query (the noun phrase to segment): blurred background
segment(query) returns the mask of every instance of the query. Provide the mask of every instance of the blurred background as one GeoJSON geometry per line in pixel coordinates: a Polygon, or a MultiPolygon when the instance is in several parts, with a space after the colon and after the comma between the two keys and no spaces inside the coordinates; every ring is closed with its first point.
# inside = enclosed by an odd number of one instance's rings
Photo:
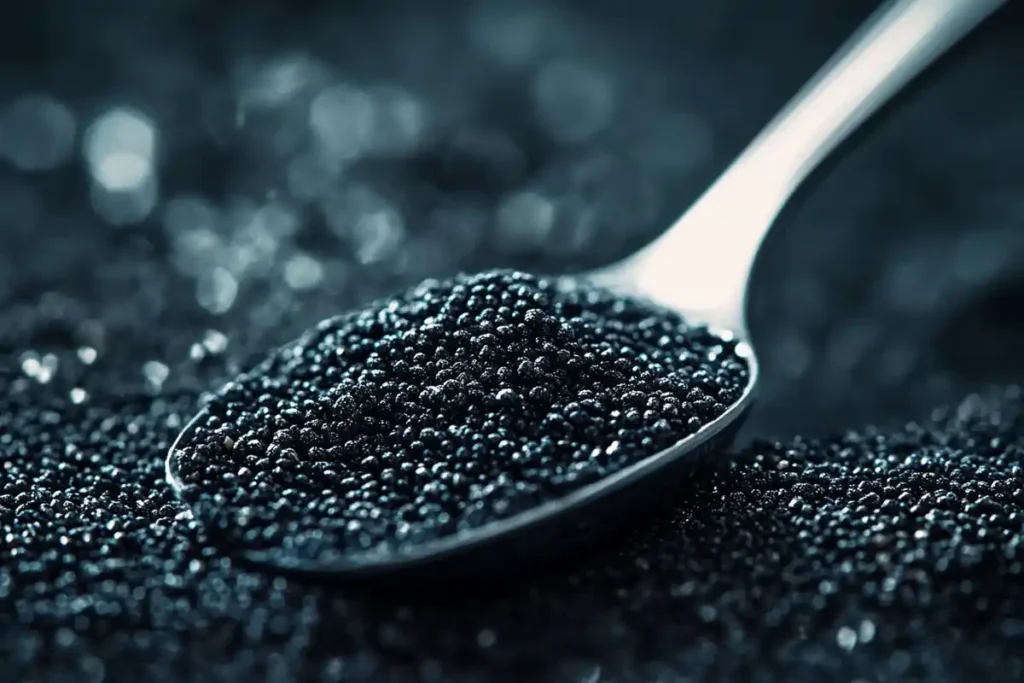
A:
{"type": "MultiPolygon", "coordinates": [[[[209,388],[319,319],[429,276],[499,265],[566,273],[618,258],[652,238],[683,210],[875,5],[871,0],[825,3],[808,0],[685,2],[587,0],[480,0],[364,2],[45,0],[0,8],[0,352],[12,390],[83,399],[90,394],[209,388]]],[[[908,93],[807,186],[768,238],[756,276],[752,323],[767,382],[750,434],[820,433],[868,421],[908,418],[978,385],[1021,378],[1019,304],[1024,295],[1024,89],[1024,8],[1013,2],[908,93]]]]}

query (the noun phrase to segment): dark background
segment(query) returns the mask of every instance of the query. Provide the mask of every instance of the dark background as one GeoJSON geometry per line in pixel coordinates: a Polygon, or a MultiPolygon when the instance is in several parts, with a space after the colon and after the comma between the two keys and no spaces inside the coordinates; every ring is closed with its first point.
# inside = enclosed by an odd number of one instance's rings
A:
{"type": "MultiPolygon", "coordinates": [[[[174,429],[152,422],[153,401],[172,400],[184,416],[195,398],[322,317],[430,276],[501,265],[565,273],[613,260],[651,238],[681,212],[877,3],[865,1],[565,2],[249,2],[50,0],[6,4],[0,13],[0,369],[12,405],[53,405],[72,431],[78,418],[68,405],[134,406],[141,429],[152,431],[152,459],[159,460],[174,429]],[[320,91],[341,82],[377,97],[377,130],[405,131],[405,144],[392,133],[333,175],[317,165],[324,146],[308,114],[320,91]],[[156,141],[149,196],[105,192],[87,154],[90,126],[118,107],[152,127],[156,141]],[[510,219],[509,198],[523,192],[542,197],[555,216],[542,231],[510,219]],[[353,228],[362,213],[380,214],[403,227],[382,237],[353,228]],[[597,109],[593,131],[580,130],[597,109]]],[[[804,188],[769,236],[755,276],[751,316],[765,383],[748,437],[818,436],[872,422],[903,422],[990,384],[1015,382],[1022,376],[1020,305],[1024,299],[1024,6],[1012,2],[906,93],[804,188]]],[[[331,603],[359,625],[344,640],[346,672],[387,671],[392,663],[410,676],[493,680],[523,653],[553,680],[588,680],[594,671],[617,672],[610,680],[682,680],[684,642],[635,644],[622,601],[640,598],[620,585],[569,627],[579,632],[561,644],[532,641],[528,608],[474,617],[473,608],[453,599],[449,635],[401,632],[402,643],[380,645],[375,608],[331,603]],[[519,635],[497,639],[491,664],[445,657],[433,638],[461,640],[467,632],[502,633],[504,618],[519,635]]],[[[220,634],[213,642],[247,647],[268,679],[293,671],[253,655],[253,638],[220,634]]],[[[644,617],[645,629],[684,618],[654,599],[644,617]]],[[[196,680],[230,678],[178,652],[196,680]]],[[[184,649],[207,631],[185,624],[170,630],[184,649]]],[[[28,438],[0,431],[0,461],[28,438]]],[[[813,653],[794,658],[793,677],[815,662],[813,653]]],[[[25,623],[8,640],[24,655],[25,623]]],[[[108,663],[110,681],[127,674],[108,663]]]]}

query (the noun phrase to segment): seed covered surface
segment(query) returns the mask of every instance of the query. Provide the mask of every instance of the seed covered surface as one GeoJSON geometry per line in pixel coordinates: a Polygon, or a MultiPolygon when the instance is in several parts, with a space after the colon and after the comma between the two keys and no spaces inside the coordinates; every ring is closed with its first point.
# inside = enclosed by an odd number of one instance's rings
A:
{"type": "Polygon", "coordinates": [[[248,547],[287,547],[302,557],[408,547],[516,514],[593,482],[671,446],[715,419],[740,398],[748,380],[748,365],[735,344],[665,309],[588,285],[509,271],[493,271],[423,284],[400,295],[326,321],[227,386],[210,402],[195,432],[175,457],[187,495],[203,518],[211,519],[248,547]]]}
{"type": "Polygon", "coordinates": [[[756,443],[730,461],[702,461],[682,483],[687,493],[668,511],[645,518],[555,573],[493,593],[440,593],[418,598],[366,595],[328,584],[294,580],[248,569],[225,557],[164,484],[160,455],[194,407],[190,397],[94,399],[82,405],[0,400],[0,648],[11,680],[80,681],[186,681],[202,670],[204,681],[415,681],[594,680],[667,680],[683,674],[714,680],[742,680],[754,670],[761,681],[871,679],[957,681],[969,671],[981,680],[1010,681],[1024,675],[1019,610],[1023,603],[1024,425],[1021,389],[1009,388],[937,411],[929,421],[892,430],[862,429],[827,439],[756,443]],[[575,655],[552,660],[551,649],[575,655]]]}

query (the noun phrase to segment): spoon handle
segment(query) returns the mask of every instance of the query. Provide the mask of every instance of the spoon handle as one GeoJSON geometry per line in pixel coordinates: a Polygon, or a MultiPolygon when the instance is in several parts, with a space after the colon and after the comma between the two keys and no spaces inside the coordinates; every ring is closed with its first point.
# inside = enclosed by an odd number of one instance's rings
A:
{"type": "Polygon", "coordinates": [[[763,155],[777,172],[786,169],[795,187],[814,167],[863,122],[938,57],[965,36],[1007,0],[899,0],[882,7],[847,41],[758,136],[740,159],[763,155]]]}
{"type": "Polygon", "coordinates": [[[640,292],[719,327],[744,333],[747,281],[762,239],[794,190],[825,156],[906,84],[1007,0],[894,0],[875,12],[780,112],[694,205],[663,235],[624,264],[626,276],[640,292]]]}

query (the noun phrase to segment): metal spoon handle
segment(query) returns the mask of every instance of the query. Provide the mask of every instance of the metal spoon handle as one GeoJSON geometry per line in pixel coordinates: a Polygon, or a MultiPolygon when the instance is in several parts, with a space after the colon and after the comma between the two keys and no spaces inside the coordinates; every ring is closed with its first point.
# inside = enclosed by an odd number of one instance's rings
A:
{"type": "Polygon", "coordinates": [[[932,62],[966,35],[1007,0],[900,0],[878,10],[818,72],[760,134],[741,157],[741,162],[763,154],[770,159],[769,164],[779,172],[787,169],[792,185],[798,184],[826,156],[854,130],[932,62]]]}
{"type": "Polygon", "coordinates": [[[1001,5],[1006,0],[896,0],[877,10],[800,91],[697,202],[666,233],[628,262],[629,277],[641,292],[667,304],[699,315],[714,325],[743,331],[747,280],[762,239],[793,191],[826,155],[915,76],[1001,5]]]}

